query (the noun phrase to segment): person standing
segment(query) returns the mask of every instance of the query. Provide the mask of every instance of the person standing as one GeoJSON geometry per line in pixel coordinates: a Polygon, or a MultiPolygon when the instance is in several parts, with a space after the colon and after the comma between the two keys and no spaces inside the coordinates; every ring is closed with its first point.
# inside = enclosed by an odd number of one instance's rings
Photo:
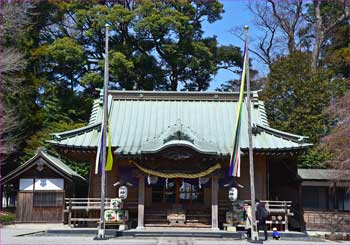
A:
{"type": "Polygon", "coordinates": [[[268,239],[268,235],[267,230],[266,220],[269,214],[269,211],[266,209],[265,204],[266,203],[263,203],[258,200],[256,200],[256,217],[258,221],[258,233],[261,228],[264,232],[264,240],[266,240],[268,239]]]}
{"type": "Polygon", "coordinates": [[[247,239],[250,239],[251,237],[252,221],[252,209],[250,205],[246,205],[248,206],[245,206],[246,215],[245,230],[247,231],[246,236],[247,239]]]}

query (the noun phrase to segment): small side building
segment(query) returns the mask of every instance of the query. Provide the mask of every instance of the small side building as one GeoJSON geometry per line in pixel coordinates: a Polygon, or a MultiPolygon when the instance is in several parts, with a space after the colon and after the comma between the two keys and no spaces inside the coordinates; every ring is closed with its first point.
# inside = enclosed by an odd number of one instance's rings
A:
{"type": "Polygon", "coordinates": [[[302,193],[302,200],[304,212],[304,219],[307,230],[319,230],[350,231],[350,171],[343,171],[332,169],[298,169],[298,173],[301,179],[302,193]]]}
{"type": "Polygon", "coordinates": [[[16,198],[16,222],[46,222],[53,223],[57,222],[62,223],[63,221],[64,201],[66,197],[77,197],[86,195],[84,186],[87,186],[87,180],[71,169],[59,159],[49,154],[40,148],[33,157],[3,178],[0,181],[2,189],[8,187],[18,190],[16,198]]]}

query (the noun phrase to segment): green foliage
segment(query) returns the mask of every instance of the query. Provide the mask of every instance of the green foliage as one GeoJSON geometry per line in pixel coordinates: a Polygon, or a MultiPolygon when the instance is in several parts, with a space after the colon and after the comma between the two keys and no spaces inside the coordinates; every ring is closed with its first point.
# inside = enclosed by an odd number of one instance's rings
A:
{"type": "Polygon", "coordinates": [[[17,163],[30,158],[40,145],[52,150],[46,142],[52,133],[80,127],[89,117],[93,99],[100,95],[96,88],[102,88],[104,68],[105,24],[110,23],[110,84],[115,88],[154,90],[184,89],[197,90],[207,89],[213,76],[220,69],[237,69],[241,64],[241,50],[233,46],[219,46],[215,37],[203,37],[202,22],[206,19],[210,24],[220,19],[223,12],[223,5],[215,1],[168,1],[137,1],[128,3],[100,1],[44,1],[34,2],[24,13],[18,8],[9,13],[20,18],[6,18],[6,27],[14,26],[12,20],[23,20],[14,33],[10,28],[4,29],[4,45],[18,48],[27,62],[23,66],[22,71],[15,74],[24,78],[19,83],[18,88],[7,94],[4,98],[15,112],[20,122],[19,132],[21,140],[17,146],[17,151],[10,160],[17,163]]]}
{"type": "Polygon", "coordinates": [[[89,162],[85,163],[77,162],[71,160],[67,158],[63,158],[65,164],[69,166],[71,169],[75,171],[80,175],[87,179],[89,179],[90,169],[91,166],[89,162]]]}
{"type": "Polygon", "coordinates": [[[89,92],[99,83],[95,78],[89,83],[90,74],[103,74],[104,40],[104,26],[106,22],[110,24],[110,80],[116,88],[134,89],[132,88],[151,90],[156,89],[169,90],[176,90],[181,87],[192,90],[203,90],[207,89],[212,78],[220,68],[226,69],[239,65],[241,60],[240,49],[230,46],[219,47],[215,37],[207,38],[202,37],[202,28],[201,23],[205,18],[211,23],[221,18],[222,4],[214,1],[175,2],[171,1],[152,1],[134,2],[130,8],[118,3],[102,4],[94,2],[84,3],[78,2],[54,2],[56,10],[53,14],[59,28],[49,28],[43,31],[45,37],[36,53],[43,62],[44,72],[50,81],[57,81],[65,87],[70,86],[72,90],[82,86],[89,92]]]}
{"type": "Polygon", "coordinates": [[[46,142],[52,139],[52,133],[62,132],[64,131],[71,130],[77,128],[82,127],[86,124],[82,123],[69,123],[62,121],[57,121],[59,122],[54,122],[50,123],[47,127],[42,128],[32,135],[26,140],[26,145],[27,145],[23,151],[24,151],[25,155],[21,159],[22,162],[24,162],[34,155],[38,148],[40,147],[44,147],[48,149],[49,150],[54,150],[50,144],[46,142]]]}
{"type": "Polygon", "coordinates": [[[7,223],[13,221],[17,220],[16,219],[16,215],[11,213],[4,212],[0,212],[0,222],[3,223],[7,223]]]}
{"type": "Polygon", "coordinates": [[[330,71],[319,70],[316,74],[311,71],[309,55],[304,53],[296,53],[287,57],[282,57],[273,64],[263,94],[268,115],[270,119],[272,126],[282,130],[310,137],[311,142],[318,142],[321,136],[328,132],[331,122],[324,110],[329,104],[331,99],[343,93],[345,88],[344,80],[334,79],[330,71]]]}
{"type": "Polygon", "coordinates": [[[298,166],[302,168],[326,168],[330,166],[326,163],[333,157],[331,153],[326,150],[325,149],[325,148],[318,145],[315,145],[315,146],[308,149],[303,155],[299,157],[298,166]]]}

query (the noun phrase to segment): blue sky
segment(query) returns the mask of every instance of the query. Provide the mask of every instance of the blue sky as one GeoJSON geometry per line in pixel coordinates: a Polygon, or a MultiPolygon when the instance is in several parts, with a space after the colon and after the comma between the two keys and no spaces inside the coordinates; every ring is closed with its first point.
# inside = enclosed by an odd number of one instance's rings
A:
{"type": "MultiPolygon", "coordinates": [[[[240,47],[243,49],[244,44],[242,40],[241,40],[232,33],[229,30],[235,27],[239,27],[243,29],[244,25],[249,25],[249,37],[251,38],[257,35],[259,31],[254,25],[253,17],[250,13],[247,8],[247,4],[249,0],[220,0],[220,2],[224,4],[224,8],[225,12],[222,19],[211,24],[207,23],[203,23],[204,36],[217,36],[218,44],[225,45],[232,45],[240,47]]],[[[215,76],[213,81],[210,86],[209,90],[213,90],[219,86],[223,82],[233,78],[239,77],[231,72],[222,70],[215,76]]],[[[267,71],[264,65],[250,52],[250,58],[253,59],[253,68],[259,70],[260,73],[266,75],[267,71]]],[[[248,45],[252,45],[251,43],[248,45]]]]}

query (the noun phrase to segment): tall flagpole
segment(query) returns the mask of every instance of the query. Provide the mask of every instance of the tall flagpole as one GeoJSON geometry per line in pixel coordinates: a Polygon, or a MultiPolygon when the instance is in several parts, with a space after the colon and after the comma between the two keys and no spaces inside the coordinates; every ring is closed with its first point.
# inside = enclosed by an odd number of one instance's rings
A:
{"type": "Polygon", "coordinates": [[[253,242],[258,240],[258,236],[256,220],[256,212],[255,193],[254,172],[253,151],[252,129],[251,120],[251,104],[250,83],[250,77],[248,47],[248,31],[249,27],[244,25],[246,44],[246,59],[247,65],[246,70],[247,92],[247,104],[248,120],[248,124],[249,146],[249,158],[250,182],[251,196],[252,218],[252,238],[253,242]]]}
{"type": "Polygon", "coordinates": [[[109,60],[108,51],[109,49],[108,44],[109,26],[107,23],[105,26],[105,55],[104,82],[103,91],[103,107],[104,113],[101,131],[102,137],[101,148],[102,154],[102,159],[100,163],[101,165],[101,197],[100,216],[100,220],[98,229],[98,233],[96,239],[105,239],[105,221],[104,217],[105,205],[105,193],[106,181],[105,166],[107,157],[106,150],[106,135],[108,116],[108,91],[109,69],[109,60]]]}

